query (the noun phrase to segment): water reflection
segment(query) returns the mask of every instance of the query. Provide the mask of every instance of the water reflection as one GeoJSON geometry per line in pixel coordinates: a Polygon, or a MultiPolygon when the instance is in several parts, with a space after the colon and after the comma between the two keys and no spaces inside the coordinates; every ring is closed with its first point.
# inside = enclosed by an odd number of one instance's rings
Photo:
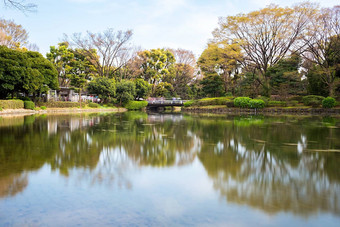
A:
{"type": "Polygon", "coordinates": [[[130,173],[145,167],[156,169],[191,165],[198,159],[213,182],[214,189],[228,202],[247,205],[272,214],[283,211],[302,216],[309,216],[316,213],[325,212],[340,216],[340,175],[337,167],[340,162],[339,118],[305,118],[252,116],[242,117],[212,117],[175,114],[163,115],[149,115],[139,112],[129,112],[122,114],[98,114],[31,116],[15,118],[0,118],[0,197],[4,198],[14,196],[24,191],[29,183],[28,174],[48,165],[53,172],[57,172],[66,179],[75,179],[79,184],[85,182],[91,185],[103,184],[108,187],[133,188],[134,183],[130,178],[130,173]]]}

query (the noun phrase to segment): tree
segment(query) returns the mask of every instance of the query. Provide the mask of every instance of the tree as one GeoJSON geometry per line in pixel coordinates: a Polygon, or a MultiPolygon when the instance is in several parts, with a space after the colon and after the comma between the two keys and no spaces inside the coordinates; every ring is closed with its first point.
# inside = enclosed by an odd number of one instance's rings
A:
{"type": "Polygon", "coordinates": [[[79,97],[80,107],[81,105],[81,94],[82,92],[85,88],[89,80],[91,80],[96,74],[95,68],[94,67],[91,63],[86,57],[83,53],[85,51],[78,49],[72,51],[74,55],[74,59],[72,59],[71,64],[72,68],[70,72],[70,85],[73,86],[79,90],[79,97]]]}
{"type": "Polygon", "coordinates": [[[94,66],[100,77],[108,77],[112,78],[115,72],[125,65],[126,65],[131,56],[132,50],[129,42],[133,34],[131,30],[115,32],[113,29],[108,29],[101,33],[93,33],[88,31],[86,36],[83,37],[80,33],[73,34],[69,42],[67,36],[66,39],[71,45],[79,49],[84,50],[84,54],[88,59],[94,66]]]}
{"type": "Polygon", "coordinates": [[[6,98],[10,93],[14,98],[14,93],[21,92],[25,93],[26,95],[31,94],[39,94],[47,91],[50,89],[58,89],[57,72],[53,65],[39,53],[30,51],[14,50],[8,48],[4,46],[0,46],[0,62],[2,67],[0,67],[0,84],[1,88],[0,91],[2,98],[6,98]]]}
{"type": "Polygon", "coordinates": [[[276,5],[271,5],[260,10],[251,12],[247,14],[239,14],[235,16],[231,16],[224,18],[220,18],[219,24],[220,28],[215,30],[214,35],[215,39],[220,41],[237,42],[244,53],[244,64],[254,64],[260,75],[259,81],[270,95],[269,79],[266,73],[269,67],[277,63],[288,54],[301,49],[299,40],[312,16],[316,11],[316,7],[309,3],[303,3],[292,8],[283,8],[276,5]]]}
{"type": "Polygon", "coordinates": [[[159,83],[163,81],[165,77],[173,76],[174,65],[175,61],[174,55],[168,50],[162,49],[153,49],[149,51],[147,50],[139,53],[137,57],[136,62],[140,63],[139,67],[141,70],[139,76],[153,85],[153,93],[155,88],[159,83]]]}
{"type": "Polygon", "coordinates": [[[48,60],[53,63],[58,72],[59,85],[62,87],[68,87],[70,84],[70,79],[72,71],[72,62],[74,59],[74,55],[73,51],[69,48],[69,44],[66,42],[61,42],[63,43],[59,43],[57,49],[54,45],[50,47],[50,52],[46,55],[48,60]]]}
{"type": "Polygon", "coordinates": [[[121,105],[126,103],[129,101],[133,100],[136,95],[135,85],[133,81],[126,80],[122,80],[116,84],[116,97],[120,104],[121,105]]]}
{"type": "Polygon", "coordinates": [[[144,100],[149,95],[151,90],[151,86],[148,82],[144,80],[139,78],[134,80],[136,90],[135,99],[136,100],[143,98],[144,100]]]}
{"type": "Polygon", "coordinates": [[[161,82],[155,87],[154,96],[158,97],[162,97],[169,98],[176,96],[173,86],[169,83],[165,82],[161,82]]]}
{"type": "Polygon", "coordinates": [[[36,4],[30,3],[24,3],[27,1],[23,0],[3,0],[3,2],[5,6],[14,8],[24,12],[31,12],[36,10],[37,6],[36,4]]]}
{"type": "Polygon", "coordinates": [[[24,52],[27,58],[27,66],[26,72],[22,80],[22,91],[28,95],[29,94],[39,95],[38,94],[44,93],[51,89],[59,89],[58,81],[57,72],[52,63],[50,62],[39,53],[31,51],[24,52]]]}
{"type": "Polygon", "coordinates": [[[25,74],[25,67],[26,65],[25,60],[25,56],[23,52],[19,51],[12,50],[4,46],[0,46],[0,66],[1,64],[0,71],[0,92],[1,98],[6,98],[10,94],[12,94],[12,98],[14,97],[14,93],[18,91],[20,87],[21,78],[23,78],[25,74]]]}
{"type": "Polygon", "coordinates": [[[26,30],[20,25],[15,24],[14,21],[10,20],[0,19],[0,44],[12,49],[16,49],[22,46],[26,46],[28,43],[28,34],[26,30]]]}
{"type": "Polygon", "coordinates": [[[301,63],[301,57],[296,54],[289,57],[281,59],[278,63],[268,68],[266,77],[270,78],[270,85],[274,93],[281,95],[283,98],[290,94],[295,94],[295,95],[303,93],[303,87],[300,86],[303,84],[301,81],[302,80],[301,75],[298,71],[300,67],[301,63]]]}
{"type": "Polygon", "coordinates": [[[206,95],[210,97],[219,97],[224,95],[225,94],[224,89],[223,82],[222,78],[217,75],[206,75],[202,80],[200,83],[202,85],[202,89],[205,94],[206,95]]]}
{"type": "Polygon", "coordinates": [[[235,93],[236,81],[237,81],[241,63],[243,60],[243,58],[239,44],[235,43],[230,44],[225,41],[220,42],[213,42],[207,45],[209,46],[203,51],[198,61],[198,65],[204,74],[211,74],[215,73],[223,78],[224,84],[224,89],[226,93],[229,92],[235,93]]]}
{"type": "Polygon", "coordinates": [[[105,77],[98,77],[88,83],[87,88],[88,92],[92,94],[97,94],[102,101],[103,102],[108,102],[110,98],[115,96],[116,92],[116,85],[114,79],[112,79],[105,77]]]}
{"type": "Polygon", "coordinates": [[[339,68],[340,60],[339,54],[340,46],[340,6],[335,6],[332,8],[326,8],[322,9],[320,13],[313,17],[311,23],[309,24],[308,31],[304,39],[306,47],[305,51],[303,55],[306,59],[318,65],[323,72],[320,74],[323,81],[327,84],[328,88],[329,95],[333,96],[337,81],[340,78],[337,78],[337,68],[339,68]]]}

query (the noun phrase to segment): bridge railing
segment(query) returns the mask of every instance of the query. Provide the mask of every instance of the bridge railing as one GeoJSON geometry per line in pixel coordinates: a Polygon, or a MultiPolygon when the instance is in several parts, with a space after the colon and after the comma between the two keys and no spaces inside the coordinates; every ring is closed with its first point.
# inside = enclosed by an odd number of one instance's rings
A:
{"type": "Polygon", "coordinates": [[[181,100],[152,100],[148,101],[149,104],[156,105],[173,105],[177,104],[182,105],[183,103],[183,101],[181,100]]]}

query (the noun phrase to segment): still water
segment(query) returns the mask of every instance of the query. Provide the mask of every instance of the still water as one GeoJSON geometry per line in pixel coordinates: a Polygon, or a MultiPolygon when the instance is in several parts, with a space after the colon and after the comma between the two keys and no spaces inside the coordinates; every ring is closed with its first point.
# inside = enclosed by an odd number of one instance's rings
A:
{"type": "Polygon", "coordinates": [[[186,115],[176,114],[150,115],[140,112],[128,112],[121,114],[42,115],[19,117],[0,117],[0,226],[189,226],[340,226],[340,119],[328,117],[287,117],[186,115]]]}

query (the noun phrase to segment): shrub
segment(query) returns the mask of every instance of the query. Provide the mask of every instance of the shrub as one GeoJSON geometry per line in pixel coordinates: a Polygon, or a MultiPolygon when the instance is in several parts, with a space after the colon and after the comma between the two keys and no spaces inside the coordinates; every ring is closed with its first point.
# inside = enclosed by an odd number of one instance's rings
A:
{"type": "Polygon", "coordinates": [[[288,105],[291,106],[297,106],[299,102],[300,101],[291,100],[293,101],[288,101],[288,105]]]}
{"type": "Polygon", "coordinates": [[[24,108],[24,102],[21,100],[0,100],[0,108],[5,109],[20,109],[24,108]]]}
{"type": "Polygon", "coordinates": [[[35,109],[35,105],[34,102],[30,101],[24,101],[24,107],[25,109],[29,109],[34,110],[35,109]]]}
{"type": "Polygon", "coordinates": [[[263,100],[259,99],[253,99],[249,101],[249,107],[255,109],[260,109],[265,107],[265,102],[263,100]]]}
{"type": "Polygon", "coordinates": [[[35,106],[34,110],[38,111],[42,109],[38,107],[36,107],[35,106]]]}
{"type": "Polygon", "coordinates": [[[49,108],[75,108],[79,107],[79,103],[77,102],[60,101],[50,101],[52,102],[42,103],[38,103],[40,107],[41,106],[45,106],[49,108]]]}
{"type": "Polygon", "coordinates": [[[1,112],[3,110],[1,106],[0,109],[1,112]]]}
{"type": "Polygon", "coordinates": [[[194,100],[190,100],[188,101],[184,103],[183,102],[184,107],[189,107],[193,105],[194,104],[194,100]]]}
{"type": "Polygon", "coordinates": [[[302,100],[304,104],[304,105],[308,106],[317,107],[321,106],[322,102],[324,99],[324,97],[322,96],[310,95],[308,96],[304,96],[302,99],[302,100]]]}
{"type": "Polygon", "coordinates": [[[261,96],[256,99],[258,99],[263,100],[265,104],[265,106],[267,106],[269,101],[269,98],[264,96],[261,96]]]}
{"type": "Polygon", "coordinates": [[[100,106],[100,105],[96,103],[90,102],[88,105],[88,107],[93,108],[99,108],[100,106]]]}
{"type": "Polygon", "coordinates": [[[249,107],[249,101],[252,99],[248,97],[237,97],[239,98],[235,98],[234,101],[234,106],[236,107],[245,108],[249,107]]]}
{"type": "Polygon", "coordinates": [[[196,105],[200,106],[215,105],[226,105],[227,103],[227,102],[231,101],[231,98],[229,97],[219,97],[215,98],[204,98],[197,101],[196,105]]]}
{"type": "Polygon", "coordinates": [[[146,107],[148,104],[148,102],[146,101],[129,101],[125,106],[126,109],[131,110],[139,110],[146,107]]]}
{"type": "Polygon", "coordinates": [[[48,108],[45,106],[41,106],[39,107],[43,110],[46,110],[48,108]]]}
{"type": "Polygon", "coordinates": [[[283,107],[287,106],[287,103],[284,101],[268,101],[268,107],[283,107]]]}
{"type": "Polygon", "coordinates": [[[328,98],[323,99],[322,104],[323,108],[332,108],[336,105],[336,101],[335,99],[331,97],[326,97],[328,98]]]}

